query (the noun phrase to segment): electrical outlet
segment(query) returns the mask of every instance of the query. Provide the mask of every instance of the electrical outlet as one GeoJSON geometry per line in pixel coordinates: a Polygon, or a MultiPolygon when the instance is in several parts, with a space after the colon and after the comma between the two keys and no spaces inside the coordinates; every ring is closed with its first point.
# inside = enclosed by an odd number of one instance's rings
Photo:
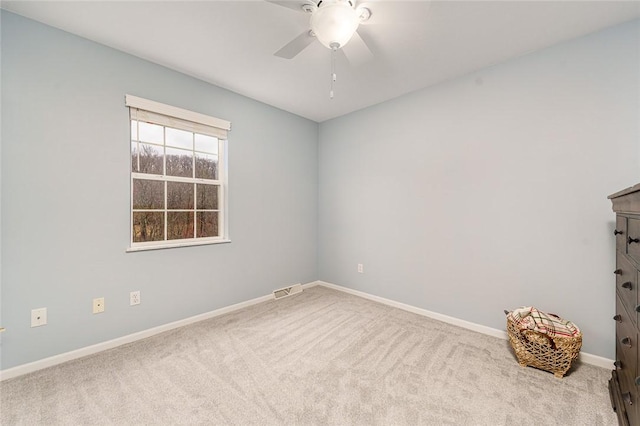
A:
{"type": "Polygon", "coordinates": [[[47,324],[47,309],[45,308],[39,308],[37,309],[33,309],[31,312],[31,327],[35,327],[42,326],[47,324]]]}
{"type": "Polygon", "coordinates": [[[357,268],[358,273],[364,273],[363,266],[363,264],[359,264],[358,263],[357,268]]]}
{"type": "Polygon", "coordinates": [[[94,298],[93,301],[93,313],[95,314],[104,312],[105,308],[104,302],[104,298],[94,298]]]}
{"type": "Polygon", "coordinates": [[[135,305],[139,305],[141,303],[140,292],[141,291],[132,291],[134,292],[130,292],[130,304],[131,306],[135,305]]]}

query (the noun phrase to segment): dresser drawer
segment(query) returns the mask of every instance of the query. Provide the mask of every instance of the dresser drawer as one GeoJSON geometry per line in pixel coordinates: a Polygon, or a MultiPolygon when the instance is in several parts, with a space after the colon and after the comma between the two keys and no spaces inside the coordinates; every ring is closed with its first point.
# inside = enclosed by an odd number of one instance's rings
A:
{"type": "Polygon", "coordinates": [[[630,391],[636,392],[635,383],[637,363],[637,334],[635,328],[626,328],[622,323],[617,323],[616,330],[616,366],[621,384],[621,389],[623,392],[630,391]]]}
{"type": "Polygon", "coordinates": [[[635,310],[637,305],[637,269],[628,261],[624,255],[618,254],[616,261],[616,285],[617,293],[621,300],[634,325],[636,323],[637,315],[635,310]]]}
{"type": "Polygon", "coordinates": [[[618,332],[618,328],[623,327],[626,329],[637,329],[635,322],[632,318],[635,316],[634,311],[631,313],[629,313],[620,296],[621,295],[616,295],[616,314],[614,318],[616,322],[617,330],[618,332]]]}
{"type": "Polygon", "coordinates": [[[619,376],[635,377],[636,369],[635,354],[637,354],[637,329],[634,323],[630,318],[626,310],[620,297],[616,295],[616,315],[614,318],[616,321],[616,344],[617,342],[616,360],[622,362],[615,365],[617,366],[619,376]],[[627,342],[623,343],[623,339],[628,337],[630,340],[627,342]]]}
{"type": "MultiPolygon", "coordinates": [[[[631,376],[628,371],[625,371],[626,363],[618,361],[623,367],[616,369],[618,376],[618,383],[621,396],[621,401],[624,406],[628,419],[631,420],[635,418],[637,404],[640,403],[638,400],[638,390],[632,380],[631,376]]],[[[632,422],[631,425],[637,426],[637,422],[632,422]]]]}
{"type": "MultiPolygon", "coordinates": [[[[639,262],[640,262],[640,219],[628,218],[627,221],[627,235],[625,239],[627,246],[626,251],[630,257],[639,262]]],[[[616,237],[620,237],[623,235],[619,235],[616,237]]]]}
{"type": "Polygon", "coordinates": [[[625,409],[630,425],[638,425],[638,404],[640,404],[640,387],[636,386],[635,380],[639,372],[638,357],[638,335],[635,327],[626,316],[625,310],[621,305],[621,299],[617,298],[617,315],[622,316],[616,324],[616,362],[615,364],[620,392],[625,409]]]}
{"type": "MultiPolygon", "coordinates": [[[[640,401],[638,396],[638,392],[632,389],[631,390],[623,389],[626,385],[620,382],[622,401],[625,407],[626,415],[628,420],[628,425],[634,426],[638,426],[638,404],[640,404],[640,401]]],[[[627,423],[619,423],[622,424],[627,424],[627,423]]]]}
{"type": "Polygon", "coordinates": [[[626,253],[627,239],[627,218],[623,216],[616,216],[616,224],[615,228],[614,233],[616,240],[616,249],[622,253],[626,253]]]}

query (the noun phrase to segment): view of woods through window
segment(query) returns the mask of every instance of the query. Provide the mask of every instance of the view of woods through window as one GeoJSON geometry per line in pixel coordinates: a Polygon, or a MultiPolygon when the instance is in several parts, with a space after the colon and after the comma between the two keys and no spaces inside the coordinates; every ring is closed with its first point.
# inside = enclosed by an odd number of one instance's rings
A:
{"type": "Polygon", "coordinates": [[[219,230],[221,194],[222,188],[219,173],[220,140],[212,136],[131,119],[132,230],[132,243],[139,243],[156,241],[181,240],[216,237],[220,236],[219,230]]]}

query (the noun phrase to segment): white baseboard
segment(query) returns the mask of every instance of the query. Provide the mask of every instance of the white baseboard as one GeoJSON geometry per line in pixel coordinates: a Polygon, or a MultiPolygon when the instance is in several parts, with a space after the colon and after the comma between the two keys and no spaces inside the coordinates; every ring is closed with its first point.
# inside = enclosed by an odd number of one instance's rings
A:
{"type": "Polygon", "coordinates": [[[584,352],[580,352],[579,356],[579,360],[584,363],[611,370],[614,368],[614,360],[610,359],[584,352]]]}
{"type": "Polygon", "coordinates": [[[302,288],[305,289],[313,287],[321,284],[321,281],[313,281],[315,282],[305,283],[307,284],[302,284],[302,288]]]}
{"type": "MultiPolygon", "coordinates": [[[[68,352],[56,355],[46,358],[0,371],[0,381],[9,379],[66,362],[93,354],[139,340],[167,331],[225,314],[259,303],[274,299],[273,293],[253,299],[180,320],[124,336],[68,352]]],[[[303,288],[308,288],[317,285],[317,282],[303,284],[303,288]]]]}
{"type": "MultiPolygon", "coordinates": [[[[434,312],[413,306],[360,291],[330,283],[321,281],[317,281],[312,285],[319,285],[354,295],[390,306],[457,326],[477,332],[506,340],[508,339],[506,331],[493,328],[481,325],[464,320],[434,312]]],[[[613,360],[587,353],[581,352],[579,356],[580,361],[584,363],[608,369],[613,369],[613,360]]]]}
{"type": "MultiPolygon", "coordinates": [[[[100,352],[152,336],[167,331],[218,316],[273,299],[273,293],[253,299],[173,322],[82,348],[0,371],[0,381],[9,379],[100,352]]],[[[347,293],[441,321],[467,329],[502,339],[508,339],[505,331],[496,329],[434,312],[356,290],[322,281],[316,281],[301,285],[305,289],[319,285],[347,293]]],[[[582,362],[604,368],[612,368],[614,360],[582,352],[579,357],[582,362]]]]}

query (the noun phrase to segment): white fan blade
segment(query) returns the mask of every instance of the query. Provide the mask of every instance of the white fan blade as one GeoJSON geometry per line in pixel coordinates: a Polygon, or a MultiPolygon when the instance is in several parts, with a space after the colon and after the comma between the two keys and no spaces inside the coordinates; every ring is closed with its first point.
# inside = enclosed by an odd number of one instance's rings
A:
{"type": "Polygon", "coordinates": [[[265,1],[284,7],[300,12],[306,12],[303,10],[303,6],[307,5],[311,7],[315,10],[317,7],[316,3],[311,0],[265,0],[265,1]]]}
{"type": "Polygon", "coordinates": [[[358,32],[356,32],[347,44],[342,48],[351,66],[356,68],[372,60],[374,55],[369,48],[358,32]]]}
{"type": "Polygon", "coordinates": [[[292,59],[301,52],[314,41],[317,39],[313,36],[312,36],[309,29],[298,36],[275,53],[273,54],[276,56],[287,59],[292,59]]]}

